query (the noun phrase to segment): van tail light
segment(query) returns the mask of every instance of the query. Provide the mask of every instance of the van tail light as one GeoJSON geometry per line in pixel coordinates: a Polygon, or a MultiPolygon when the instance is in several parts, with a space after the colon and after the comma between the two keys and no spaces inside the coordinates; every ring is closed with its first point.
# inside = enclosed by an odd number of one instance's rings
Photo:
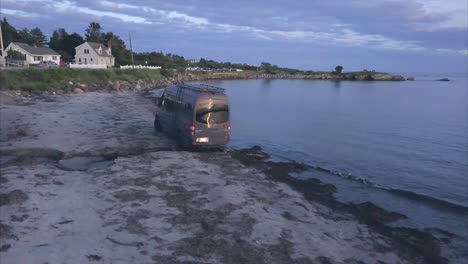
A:
{"type": "Polygon", "coordinates": [[[231,125],[229,121],[227,129],[227,136],[230,136],[231,134],[231,125]]]}
{"type": "Polygon", "coordinates": [[[192,122],[189,128],[190,130],[190,134],[193,138],[195,135],[195,124],[193,123],[192,122]]]}

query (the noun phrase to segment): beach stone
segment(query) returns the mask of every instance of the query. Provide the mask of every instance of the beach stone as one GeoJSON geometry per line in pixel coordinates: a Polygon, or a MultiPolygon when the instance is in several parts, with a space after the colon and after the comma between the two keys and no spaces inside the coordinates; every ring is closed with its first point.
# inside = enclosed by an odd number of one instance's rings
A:
{"type": "Polygon", "coordinates": [[[6,205],[19,204],[23,203],[24,202],[29,198],[27,194],[20,190],[14,190],[9,193],[5,194],[0,194],[0,206],[6,205]]]}
{"type": "Polygon", "coordinates": [[[81,89],[79,88],[74,88],[73,91],[73,93],[77,94],[81,94],[85,92],[81,89]]]}
{"type": "Polygon", "coordinates": [[[415,79],[415,78],[411,76],[407,78],[407,80],[412,81],[416,80],[415,79]]]}

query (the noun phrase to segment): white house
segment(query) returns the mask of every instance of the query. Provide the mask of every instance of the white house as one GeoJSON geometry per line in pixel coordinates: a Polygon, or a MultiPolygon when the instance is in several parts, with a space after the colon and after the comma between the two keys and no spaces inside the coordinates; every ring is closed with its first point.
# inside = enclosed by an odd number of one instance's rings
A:
{"type": "Polygon", "coordinates": [[[115,59],[111,52],[111,47],[107,47],[100,43],[90,42],[86,42],[74,48],[76,52],[75,57],[75,64],[96,65],[111,67],[115,65],[115,59]]]}
{"type": "Polygon", "coordinates": [[[49,48],[43,47],[34,47],[29,45],[25,43],[15,42],[11,42],[5,50],[7,54],[11,50],[17,51],[25,55],[27,64],[37,64],[43,61],[52,61],[58,64],[60,63],[60,59],[61,55],[49,48]]]}

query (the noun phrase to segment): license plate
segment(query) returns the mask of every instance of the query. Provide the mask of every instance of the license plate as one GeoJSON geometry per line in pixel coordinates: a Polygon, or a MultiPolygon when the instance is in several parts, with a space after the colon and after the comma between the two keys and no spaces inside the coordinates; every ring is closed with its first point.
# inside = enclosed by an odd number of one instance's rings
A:
{"type": "Polygon", "coordinates": [[[198,138],[197,137],[196,142],[209,142],[209,138],[205,137],[206,138],[198,138]]]}

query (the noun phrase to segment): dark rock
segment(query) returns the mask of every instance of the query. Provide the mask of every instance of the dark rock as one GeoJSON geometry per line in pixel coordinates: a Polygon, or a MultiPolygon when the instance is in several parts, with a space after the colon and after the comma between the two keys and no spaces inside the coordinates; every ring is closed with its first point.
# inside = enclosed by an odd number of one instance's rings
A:
{"type": "Polygon", "coordinates": [[[9,238],[13,237],[12,232],[12,228],[10,226],[2,224],[1,222],[0,225],[0,237],[1,239],[5,238],[9,238]]]}
{"type": "Polygon", "coordinates": [[[10,217],[11,221],[16,222],[22,222],[28,218],[29,216],[30,215],[24,214],[20,216],[13,215],[10,217]]]}
{"type": "Polygon", "coordinates": [[[438,80],[439,81],[447,81],[445,82],[451,81],[447,78],[443,78],[438,80]]]}
{"type": "Polygon", "coordinates": [[[67,220],[57,223],[61,225],[66,224],[72,223],[75,221],[71,220],[67,220]]]}
{"type": "Polygon", "coordinates": [[[5,194],[0,194],[0,206],[16,204],[20,204],[25,202],[29,198],[27,194],[20,190],[14,190],[9,193],[5,194]]]}
{"type": "Polygon", "coordinates": [[[102,257],[98,255],[88,255],[86,256],[89,261],[98,261],[102,260],[102,257]]]}
{"type": "Polygon", "coordinates": [[[9,250],[7,249],[11,248],[11,245],[10,244],[5,244],[0,247],[0,252],[5,252],[9,250]]]}
{"type": "Polygon", "coordinates": [[[124,190],[120,191],[115,194],[114,193],[114,197],[124,202],[134,201],[147,202],[153,197],[147,193],[149,192],[142,190],[131,189],[129,190],[124,190]]]}
{"type": "Polygon", "coordinates": [[[383,209],[370,202],[363,202],[365,203],[355,204],[351,204],[351,205],[354,209],[358,211],[357,213],[365,217],[375,219],[379,221],[386,222],[392,222],[401,219],[405,219],[408,217],[404,215],[396,212],[390,212],[383,209]]]}
{"type": "Polygon", "coordinates": [[[25,149],[20,149],[0,150],[0,156],[8,156],[13,158],[5,162],[2,162],[1,166],[24,165],[32,165],[37,164],[38,161],[47,159],[54,160],[59,160],[63,156],[63,152],[56,150],[52,149],[38,148],[29,148],[25,149]]]}
{"type": "Polygon", "coordinates": [[[416,80],[415,79],[415,78],[411,76],[407,78],[407,80],[412,81],[416,80]]]}

